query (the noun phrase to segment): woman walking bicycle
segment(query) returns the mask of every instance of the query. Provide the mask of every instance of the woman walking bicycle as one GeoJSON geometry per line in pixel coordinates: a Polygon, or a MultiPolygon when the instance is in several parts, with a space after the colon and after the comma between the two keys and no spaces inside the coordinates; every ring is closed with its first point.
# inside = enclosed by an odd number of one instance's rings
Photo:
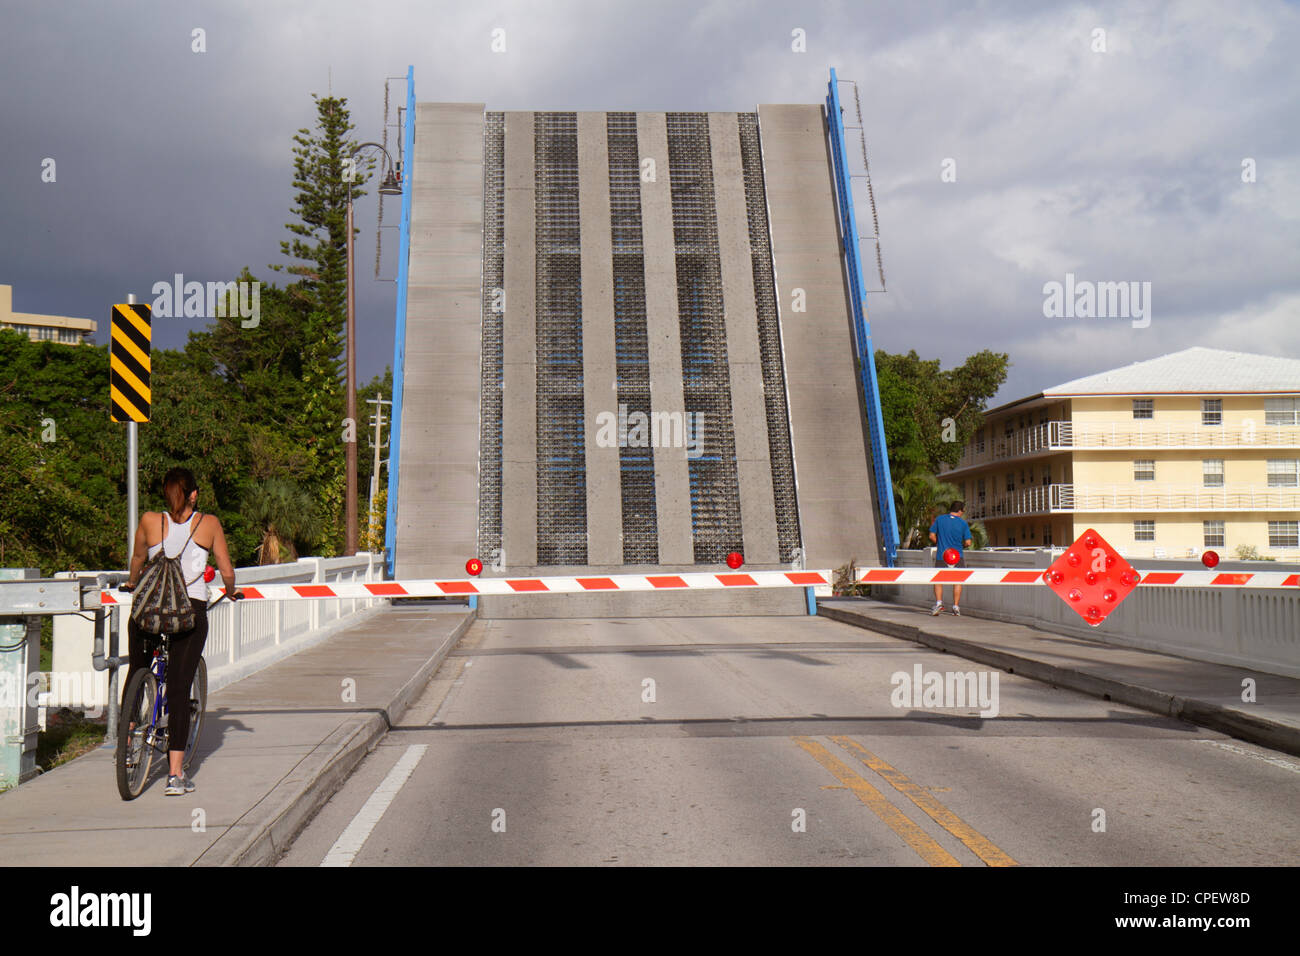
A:
{"type": "MultiPolygon", "coordinates": [[[[189,737],[190,709],[186,704],[190,687],[201,659],[208,632],[207,583],[202,579],[209,552],[213,555],[227,591],[236,599],[235,577],[221,524],[215,515],[196,512],[198,489],[193,473],[186,468],[174,467],[163,478],[163,492],[168,512],[147,512],[141,517],[136,533],[128,582],[121,589],[131,592],[139,582],[147,559],[153,559],[161,550],[167,558],[179,558],[189,599],[194,611],[194,627],[171,634],[167,681],[180,705],[169,708],[169,763],[166,796],[181,795],[194,791],[195,787],[184,769],[185,746],[189,737]]],[[[138,669],[148,669],[151,661],[144,642],[152,635],[131,618],[128,625],[129,669],[126,684],[138,669]]]]}

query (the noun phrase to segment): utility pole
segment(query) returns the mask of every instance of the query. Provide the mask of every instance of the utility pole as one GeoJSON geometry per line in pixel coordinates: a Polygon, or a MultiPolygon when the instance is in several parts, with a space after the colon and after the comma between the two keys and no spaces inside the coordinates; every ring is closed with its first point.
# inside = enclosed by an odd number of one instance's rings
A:
{"type": "Polygon", "coordinates": [[[383,417],[383,405],[391,406],[393,402],[379,398],[367,399],[367,403],[376,406],[376,410],[372,417],[371,422],[375,427],[374,449],[374,461],[370,484],[368,515],[368,535],[373,541],[374,504],[378,489],[380,466],[380,451],[382,447],[387,447],[387,443],[381,443],[381,426],[386,423],[383,417]]]}
{"type": "Polygon", "coordinates": [[[355,430],[356,408],[355,353],[355,312],[353,246],[353,218],[352,185],[349,179],[346,221],[347,251],[346,268],[347,295],[346,342],[346,417],[352,425],[351,440],[345,442],[346,489],[345,494],[345,555],[354,555],[357,551],[357,538],[358,526],[356,509],[357,457],[355,430]]]}

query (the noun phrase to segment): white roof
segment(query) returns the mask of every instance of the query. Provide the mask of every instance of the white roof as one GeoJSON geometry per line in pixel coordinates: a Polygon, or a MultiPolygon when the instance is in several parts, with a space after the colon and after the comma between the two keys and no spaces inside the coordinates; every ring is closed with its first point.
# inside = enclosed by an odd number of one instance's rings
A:
{"type": "Polygon", "coordinates": [[[1178,393],[1207,394],[1300,392],[1300,359],[1271,356],[1199,347],[1195,347],[1070,381],[1043,391],[1044,396],[1095,395],[1144,395],[1178,393]]]}

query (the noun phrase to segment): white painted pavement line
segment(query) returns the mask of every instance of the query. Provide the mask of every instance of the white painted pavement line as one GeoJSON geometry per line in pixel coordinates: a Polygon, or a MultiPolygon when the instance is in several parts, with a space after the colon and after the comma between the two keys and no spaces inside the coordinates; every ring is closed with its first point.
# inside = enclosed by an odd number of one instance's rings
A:
{"type": "Polygon", "coordinates": [[[412,745],[406,750],[327,853],[320,866],[350,866],[373,830],[426,752],[427,745],[412,745]]]}
{"type": "Polygon", "coordinates": [[[1207,739],[1203,739],[1198,742],[1211,744],[1221,749],[1266,762],[1295,773],[1300,773],[1300,766],[1289,761],[1248,750],[1225,742],[1207,739]]]}

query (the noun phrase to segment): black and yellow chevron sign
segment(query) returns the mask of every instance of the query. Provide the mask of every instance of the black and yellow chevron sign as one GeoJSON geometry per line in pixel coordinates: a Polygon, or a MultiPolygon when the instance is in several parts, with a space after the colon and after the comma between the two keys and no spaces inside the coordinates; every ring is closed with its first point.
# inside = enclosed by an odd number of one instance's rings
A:
{"type": "Polygon", "coordinates": [[[112,311],[110,349],[110,392],[111,420],[115,422],[148,422],[150,418],[151,394],[150,384],[151,306],[146,304],[117,304],[112,311]]]}

